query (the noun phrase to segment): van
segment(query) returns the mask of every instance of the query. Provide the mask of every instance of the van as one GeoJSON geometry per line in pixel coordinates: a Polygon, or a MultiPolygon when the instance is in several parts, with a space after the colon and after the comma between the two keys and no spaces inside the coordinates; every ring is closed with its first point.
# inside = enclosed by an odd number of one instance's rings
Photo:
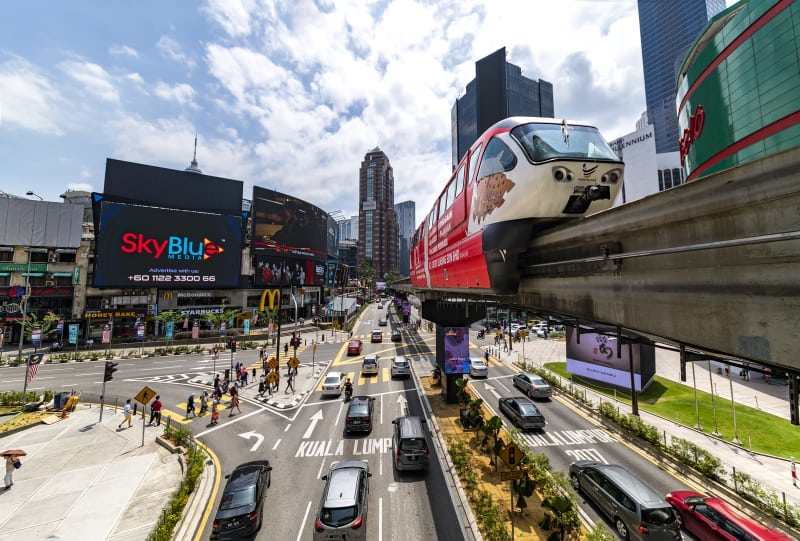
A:
{"type": "Polygon", "coordinates": [[[399,471],[414,470],[427,470],[429,462],[429,449],[423,426],[423,421],[417,416],[404,416],[393,419],[393,435],[392,439],[393,461],[394,468],[399,471]]]}
{"type": "Polygon", "coordinates": [[[679,521],[673,508],[660,496],[644,483],[622,466],[584,460],[573,463],[570,467],[570,476],[573,486],[577,492],[581,492],[598,507],[601,512],[610,518],[618,535],[623,539],[655,541],[681,541],[679,521]]]}

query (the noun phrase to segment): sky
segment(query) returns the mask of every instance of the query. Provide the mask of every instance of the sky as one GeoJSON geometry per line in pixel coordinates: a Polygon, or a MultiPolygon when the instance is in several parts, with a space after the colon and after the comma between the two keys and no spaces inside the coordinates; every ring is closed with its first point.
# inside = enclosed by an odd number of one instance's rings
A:
{"type": "Polygon", "coordinates": [[[553,83],[555,117],[593,122],[608,141],[631,132],[646,107],[636,0],[214,0],[196,1],[163,0],[66,2],[30,0],[5,4],[0,22],[0,191],[23,197],[29,189],[45,200],[56,201],[67,189],[102,192],[107,157],[181,170],[190,164],[197,135],[197,160],[203,173],[243,181],[245,199],[251,199],[253,184],[293,195],[345,218],[358,213],[358,170],[366,152],[378,146],[387,154],[395,174],[395,202],[415,200],[418,223],[447,181],[451,171],[450,108],[475,76],[475,61],[505,46],[508,61],[521,67],[523,76],[553,83]]]}

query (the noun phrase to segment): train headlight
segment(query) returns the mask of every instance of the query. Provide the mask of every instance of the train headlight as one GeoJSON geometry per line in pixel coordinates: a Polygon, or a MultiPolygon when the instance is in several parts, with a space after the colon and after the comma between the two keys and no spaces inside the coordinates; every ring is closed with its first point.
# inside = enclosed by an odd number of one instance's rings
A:
{"type": "Polygon", "coordinates": [[[614,169],[604,174],[601,178],[601,182],[604,183],[616,184],[620,180],[621,176],[621,169],[614,169]]]}
{"type": "Polygon", "coordinates": [[[553,178],[558,182],[568,182],[572,181],[574,177],[572,172],[568,169],[562,166],[553,167],[552,172],[553,178]]]}

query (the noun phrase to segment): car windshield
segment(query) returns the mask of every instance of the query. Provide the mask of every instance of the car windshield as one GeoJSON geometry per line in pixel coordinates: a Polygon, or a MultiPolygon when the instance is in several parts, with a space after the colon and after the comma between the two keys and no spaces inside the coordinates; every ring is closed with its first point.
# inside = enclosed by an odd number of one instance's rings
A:
{"type": "Polygon", "coordinates": [[[472,363],[473,367],[480,368],[481,368],[485,367],[485,363],[481,360],[473,360],[472,363]]]}
{"type": "Polygon", "coordinates": [[[368,415],[368,405],[366,401],[361,402],[353,402],[349,409],[348,415],[353,416],[355,415],[360,416],[364,416],[368,415]]]}
{"type": "Polygon", "coordinates": [[[661,525],[665,525],[673,523],[675,519],[672,507],[663,507],[665,508],[643,509],[642,516],[643,521],[650,524],[661,525]]]}
{"type": "Polygon", "coordinates": [[[323,508],[320,519],[323,524],[335,527],[343,526],[351,522],[356,518],[357,510],[355,506],[349,506],[351,507],[333,508],[323,508]]]}
{"type": "Polygon", "coordinates": [[[408,362],[404,360],[396,360],[395,362],[395,366],[398,367],[406,367],[408,366],[408,362]]]}
{"type": "Polygon", "coordinates": [[[355,342],[350,342],[350,347],[358,347],[359,345],[359,343],[354,341],[355,342]]]}
{"type": "Polygon", "coordinates": [[[420,438],[407,438],[403,439],[400,446],[402,450],[407,451],[424,450],[425,446],[425,441],[420,438]]]}
{"type": "Polygon", "coordinates": [[[324,383],[327,384],[338,384],[340,381],[340,377],[338,376],[327,376],[324,383]]]}
{"type": "Polygon", "coordinates": [[[539,386],[545,386],[547,385],[545,381],[538,377],[534,376],[529,378],[532,384],[539,386]]]}
{"type": "Polygon", "coordinates": [[[372,365],[376,364],[376,360],[375,359],[371,359],[367,358],[365,359],[364,360],[364,364],[367,365],[372,365]]]}
{"type": "Polygon", "coordinates": [[[255,485],[238,491],[230,492],[225,492],[223,494],[219,508],[221,510],[226,510],[244,506],[250,505],[255,501],[256,491],[255,485]]]}

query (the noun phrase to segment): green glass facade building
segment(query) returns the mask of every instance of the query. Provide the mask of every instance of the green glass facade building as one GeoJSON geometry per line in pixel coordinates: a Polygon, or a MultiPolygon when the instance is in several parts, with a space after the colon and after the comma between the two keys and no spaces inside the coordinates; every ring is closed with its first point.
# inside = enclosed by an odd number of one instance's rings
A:
{"type": "Polygon", "coordinates": [[[789,0],[744,0],[713,17],[687,54],[678,77],[676,102],[681,136],[679,148],[685,178],[690,181],[773,154],[800,144],[800,3],[789,0]]]}

